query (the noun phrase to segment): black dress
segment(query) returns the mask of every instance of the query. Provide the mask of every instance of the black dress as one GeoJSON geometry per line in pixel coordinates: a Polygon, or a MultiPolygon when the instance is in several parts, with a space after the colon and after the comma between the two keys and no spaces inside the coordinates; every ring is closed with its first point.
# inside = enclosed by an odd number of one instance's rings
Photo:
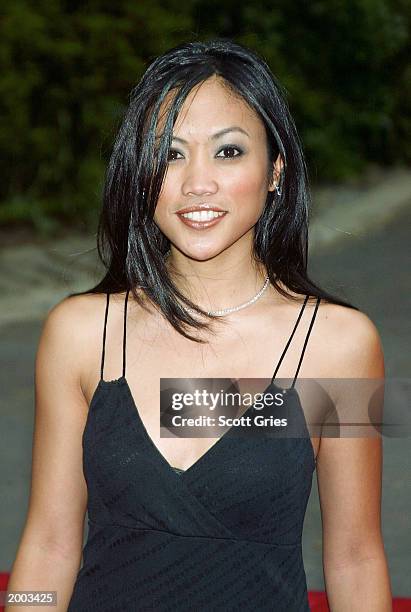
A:
{"type": "MultiPolygon", "coordinates": [[[[78,573],[68,608],[69,612],[105,612],[154,610],[158,612],[236,611],[309,612],[306,579],[302,556],[302,529],[316,462],[299,397],[294,386],[319,304],[318,297],[292,385],[285,394],[287,410],[306,435],[297,437],[233,436],[233,428],[227,430],[210,449],[186,470],[175,470],[159,451],[144,426],[125,377],[127,292],[124,310],[123,375],[114,381],[103,380],[104,355],[109,298],[107,293],[100,380],[92,399],[83,436],[83,468],[88,490],[88,538],[83,551],[83,565],[78,573]]],[[[293,330],[266,391],[282,390],[273,381],[294,334],[308,300],[307,295],[293,330]]]]}

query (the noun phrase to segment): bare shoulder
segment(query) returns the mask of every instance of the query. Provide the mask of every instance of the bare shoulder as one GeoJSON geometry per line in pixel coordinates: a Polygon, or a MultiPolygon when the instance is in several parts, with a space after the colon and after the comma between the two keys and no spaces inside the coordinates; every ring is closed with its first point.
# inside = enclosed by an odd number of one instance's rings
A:
{"type": "Polygon", "coordinates": [[[330,376],[341,377],[382,377],[384,372],[384,362],[382,342],[379,331],[374,321],[363,311],[336,304],[321,301],[320,307],[318,311],[317,334],[322,340],[322,347],[327,354],[327,358],[335,374],[330,372],[330,376]]]}
{"type": "Polygon", "coordinates": [[[101,340],[106,300],[106,294],[90,294],[85,294],[65,297],[50,309],[43,323],[37,358],[38,362],[46,359],[48,363],[56,359],[67,377],[67,372],[80,383],[84,374],[96,359],[96,351],[97,345],[101,340]]]}
{"type": "Polygon", "coordinates": [[[68,337],[74,342],[78,341],[80,338],[85,342],[89,337],[94,335],[95,330],[100,322],[100,318],[96,314],[103,310],[106,302],[106,298],[105,294],[83,294],[81,295],[69,296],[63,299],[50,309],[44,321],[43,328],[46,332],[68,337]]]}
{"type": "Polygon", "coordinates": [[[106,294],[98,294],[88,293],[86,294],[68,296],[64,298],[50,309],[47,316],[47,320],[56,322],[60,325],[66,326],[75,323],[78,325],[86,324],[87,326],[90,322],[90,316],[98,305],[106,302],[106,294]]]}

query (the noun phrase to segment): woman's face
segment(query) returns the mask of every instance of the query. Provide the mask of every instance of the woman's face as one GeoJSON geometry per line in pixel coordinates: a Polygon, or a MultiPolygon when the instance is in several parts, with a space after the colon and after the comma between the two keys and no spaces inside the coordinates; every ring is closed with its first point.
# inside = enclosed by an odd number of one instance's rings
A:
{"type": "MultiPolygon", "coordinates": [[[[173,246],[190,258],[201,261],[215,257],[229,249],[249,249],[253,238],[253,228],[262,213],[268,190],[273,190],[276,182],[269,183],[268,176],[269,167],[267,141],[264,125],[255,112],[241,99],[236,97],[225,89],[216,77],[204,82],[187,96],[173,130],[173,140],[169,153],[167,170],[159,197],[154,218],[157,225],[173,246]],[[191,219],[184,219],[179,211],[190,207],[215,208],[225,212],[217,218],[211,218],[210,213],[191,213],[191,219]]],[[[279,157],[275,166],[274,180],[278,180],[278,173],[281,169],[279,157]]],[[[161,133],[163,120],[161,111],[157,136],[161,133]]]]}

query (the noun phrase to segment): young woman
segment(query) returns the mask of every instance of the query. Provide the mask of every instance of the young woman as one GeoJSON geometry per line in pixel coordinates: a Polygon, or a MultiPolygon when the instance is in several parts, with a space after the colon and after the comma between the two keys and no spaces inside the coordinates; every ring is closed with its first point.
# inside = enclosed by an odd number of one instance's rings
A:
{"type": "Polygon", "coordinates": [[[107,269],[104,279],[87,293],[71,295],[53,308],[45,320],[36,360],[36,411],[31,498],[28,516],[8,589],[57,590],[59,610],[81,611],[136,610],[258,610],[296,612],[309,610],[301,544],[303,522],[314,472],[317,468],[323,527],[323,567],[331,611],[391,611],[390,585],[380,526],[381,474],[381,439],[373,438],[231,436],[232,428],[219,437],[161,437],[159,431],[160,378],[271,379],[268,389],[277,390],[277,371],[291,381],[288,409],[298,418],[303,410],[294,385],[299,378],[383,378],[384,370],[381,342],[375,326],[365,313],[321,290],[307,275],[308,180],[302,150],[282,90],[266,63],[252,51],[227,39],[186,43],[155,59],[133,91],[114,144],[106,178],[98,241],[99,254],[107,269]],[[84,517],[88,509],[89,531],[81,569],[84,517]]]}

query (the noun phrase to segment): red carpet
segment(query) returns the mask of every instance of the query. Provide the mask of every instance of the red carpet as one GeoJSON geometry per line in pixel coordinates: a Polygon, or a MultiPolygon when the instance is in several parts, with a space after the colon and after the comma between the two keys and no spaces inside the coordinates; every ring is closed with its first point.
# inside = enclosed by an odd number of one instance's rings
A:
{"type": "MultiPolygon", "coordinates": [[[[328,607],[325,593],[320,591],[309,591],[309,603],[311,612],[329,612],[329,607],[328,607]]],[[[411,598],[405,598],[393,597],[393,612],[411,612],[411,598]]]]}
{"type": "MultiPolygon", "coordinates": [[[[329,612],[329,608],[327,604],[325,593],[318,591],[309,591],[309,603],[311,612],[329,612]]],[[[393,612],[411,612],[411,598],[401,598],[393,597],[393,612]]],[[[0,591],[6,590],[9,577],[9,573],[0,573],[0,591]]],[[[4,607],[0,606],[0,612],[4,612],[4,607]]]]}

